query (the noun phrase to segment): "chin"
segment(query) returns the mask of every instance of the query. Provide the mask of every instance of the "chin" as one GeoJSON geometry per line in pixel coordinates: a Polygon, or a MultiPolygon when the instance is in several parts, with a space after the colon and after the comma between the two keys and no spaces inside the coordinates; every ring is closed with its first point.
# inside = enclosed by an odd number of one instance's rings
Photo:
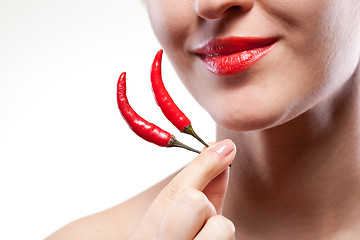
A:
{"type": "Polygon", "coordinates": [[[231,131],[244,131],[263,130],[276,127],[290,121],[305,112],[309,106],[302,101],[293,101],[291,105],[289,101],[267,101],[267,104],[263,104],[243,105],[237,105],[232,104],[225,107],[221,104],[215,106],[213,105],[208,111],[218,126],[231,131]]]}
{"type": "Polygon", "coordinates": [[[261,130],[268,129],[273,127],[278,126],[277,122],[272,119],[267,119],[263,117],[262,118],[258,117],[260,118],[242,119],[214,119],[217,124],[217,125],[225,129],[238,132],[242,131],[246,131],[261,130]]]}
{"type": "Polygon", "coordinates": [[[258,110],[260,111],[248,110],[250,111],[242,110],[237,110],[223,109],[211,115],[217,125],[225,129],[233,131],[244,131],[261,130],[270,128],[275,127],[279,125],[283,122],[286,117],[284,112],[274,111],[266,111],[258,110]]]}

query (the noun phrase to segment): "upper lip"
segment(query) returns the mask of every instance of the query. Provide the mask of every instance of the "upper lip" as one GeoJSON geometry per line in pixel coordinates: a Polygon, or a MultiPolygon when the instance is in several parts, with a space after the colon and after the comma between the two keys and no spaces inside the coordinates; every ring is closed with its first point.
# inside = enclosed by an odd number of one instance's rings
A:
{"type": "Polygon", "coordinates": [[[201,44],[195,48],[194,52],[199,55],[227,55],[235,53],[253,49],[266,47],[271,45],[277,41],[277,38],[271,37],[264,38],[262,37],[244,37],[232,36],[227,38],[219,39],[212,39],[205,42],[201,44]]]}

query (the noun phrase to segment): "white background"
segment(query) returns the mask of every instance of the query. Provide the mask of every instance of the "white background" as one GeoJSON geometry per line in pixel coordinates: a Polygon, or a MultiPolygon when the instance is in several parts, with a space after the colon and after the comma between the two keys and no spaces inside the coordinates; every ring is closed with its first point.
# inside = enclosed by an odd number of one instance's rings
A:
{"type": "MultiPolygon", "coordinates": [[[[116,104],[116,81],[122,71],[127,71],[129,101],[139,114],[174,134],[177,138],[199,149],[201,145],[188,136],[183,136],[165,119],[152,96],[149,74],[153,56],[161,48],[152,32],[145,8],[140,0],[60,0],[0,0],[0,7],[0,227],[0,239],[42,239],[68,222],[116,205],[156,183],[193,159],[197,155],[183,150],[160,148],[142,140],[130,131],[120,115],[116,104]]],[[[186,91],[165,56],[163,62],[163,76],[165,84],[174,100],[192,121],[195,129],[206,141],[215,141],[214,125],[211,119],[186,91]]]]}

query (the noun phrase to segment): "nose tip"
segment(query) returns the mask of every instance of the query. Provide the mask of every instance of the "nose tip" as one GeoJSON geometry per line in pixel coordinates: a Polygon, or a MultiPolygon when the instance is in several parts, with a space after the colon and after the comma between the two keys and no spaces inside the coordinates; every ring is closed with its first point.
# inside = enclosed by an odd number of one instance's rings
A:
{"type": "Polygon", "coordinates": [[[238,9],[242,12],[246,12],[250,10],[253,6],[255,0],[195,0],[194,3],[194,9],[197,15],[202,18],[205,19],[215,19],[220,18],[225,15],[228,10],[233,9],[238,9]]]}

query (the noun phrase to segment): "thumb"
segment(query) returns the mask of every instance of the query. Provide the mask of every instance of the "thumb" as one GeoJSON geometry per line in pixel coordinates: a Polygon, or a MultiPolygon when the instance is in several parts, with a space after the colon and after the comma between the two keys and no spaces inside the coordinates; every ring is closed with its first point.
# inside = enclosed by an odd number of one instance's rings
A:
{"type": "MultiPolygon", "coordinates": [[[[223,207],[225,196],[226,194],[229,181],[230,171],[230,167],[227,167],[224,171],[210,181],[206,187],[204,188],[203,193],[204,193],[215,208],[217,212],[217,214],[222,214],[223,207]]],[[[231,162],[233,160],[236,154],[236,148],[234,148],[234,151],[230,154],[232,154],[232,158],[231,162]]],[[[215,142],[214,144],[210,144],[210,146],[215,145],[215,142]]]]}
{"type": "MultiPolygon", "coordinates": [[[[224,171],[210,181],[206,187],[204,188],[203,192],[214,206],[216,210],[217,214],[222,214],[222,213],[225,197],[229,182],[230,171],[230,167],[227,167],[224,171]]],[[[231,153],[232,157],[231,161],[233,161],[236,154],[236,147],[235,147],[233,152],[231,153]]],[[[214,143],[210,143],[210,147],[211,147],[216,144],[214,143]]],[[[228,141],[232,141],[230,140],[225,140],[228,141]]]]}
{"type": "Polygon", "coordinates": [[[203,191],[203,193],[207,196],[208,200],[212,203],[216,210],[217,214],[222,214],[223,206],[225,197],[227,190],[229,179],[230,171],[230,167],[229,167],[221,173],[210,182],[203,191]]]}

